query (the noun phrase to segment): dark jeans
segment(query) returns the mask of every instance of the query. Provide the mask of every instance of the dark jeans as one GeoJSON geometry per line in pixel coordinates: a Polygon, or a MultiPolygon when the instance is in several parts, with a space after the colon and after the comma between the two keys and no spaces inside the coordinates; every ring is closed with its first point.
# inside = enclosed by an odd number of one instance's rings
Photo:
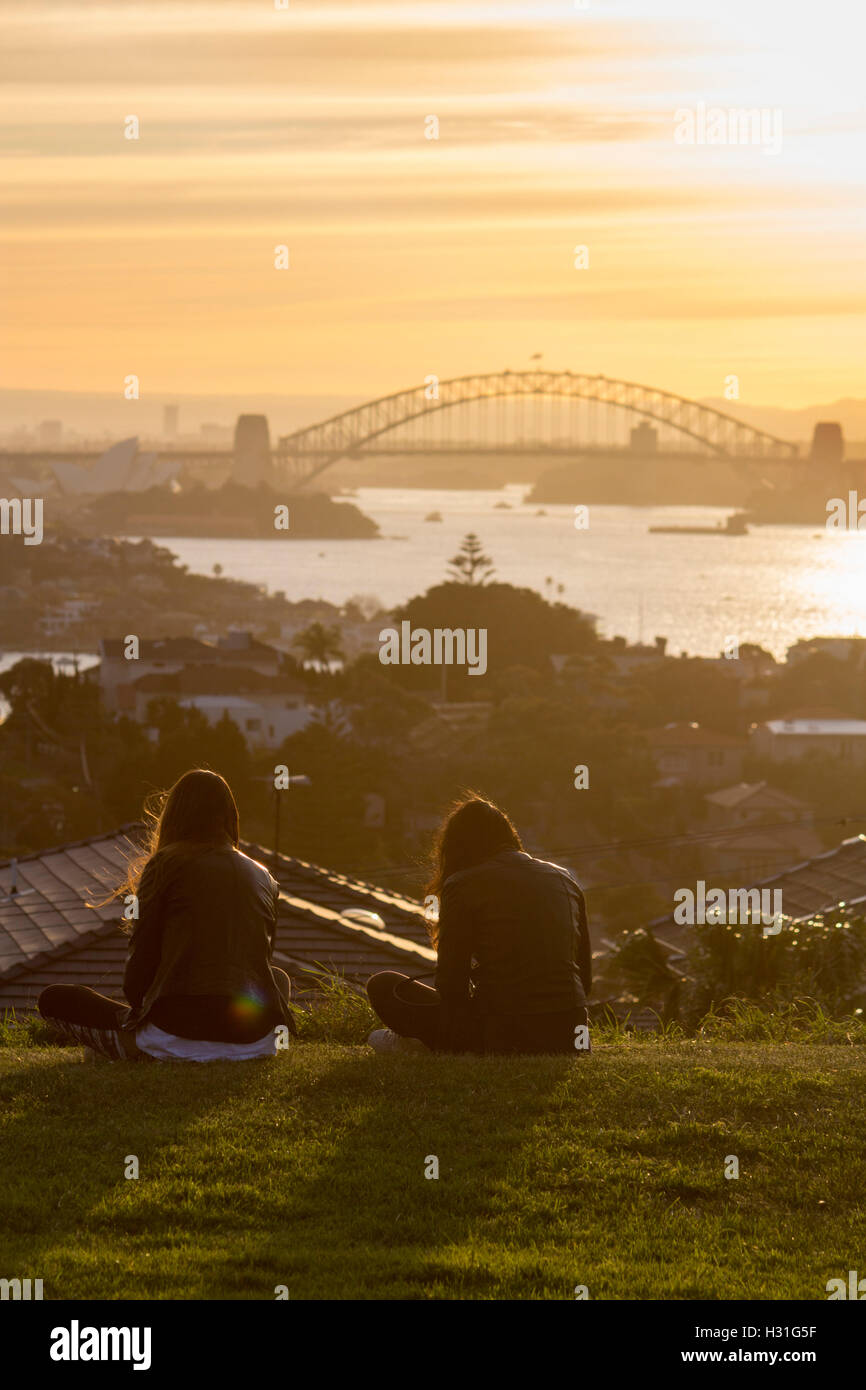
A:
{"type": "MultiPolygon", "coordinates": [[[[111,1060],[154,1060],[137,1048],[134,1031],[123,1031],[123,1024],[129,1013],[129,1006],[81,985],[52,985],[41,991],[38,1002],[39,1011],[69,1045],[83,1045],[111,1060]]],[[[244,1036],[242,1031],[234,1037],[209,1036],[202,1019],[201,1000],[191,997],[189,1004],[190,1026],[185,1030],[181,1000],[164,1001],[170,1006],[160,1013],[158,1000],[148,1021],[178,1036],[215,1041],[255,1041],[263,1035],[261,1028],[253,1028],[257,1038],[244,1036]]],[[[291,999],[291,983],[287,973],[272,966],[275,982],[286,999],[291,999]]],[[[215,1035],[225,1031],[226,1011],[225,1001],[218,1001],[213,1031],[215,1035]]]]}
{"type": "Polygon", "coordinates": [[[582,1007],[549,1014],[518,1014],[498,1015],[482,1014],[470,1007],[455,1016],[446,1011],[436,990],[395,971],[385,971],[372,976],[367,984],[367,992],[372,1006],[382,1022],[400,1036],[417,1038],[435,1051],[510,1054],[566,1054],[579,1056],[590,1049],[575,1048],[576,1027],[587,1024],[587,1010],[582,1007]]]}
{"type": "Polygon", "coordinates": [[[88,987],[79,985],[50,985],[39,995],[38,1006],[41,1016],[52,1025],[65,1044],[88,1047],[101,1056],[110,1060],[151,1060],[136,1047],[134,1032],[122,1032],[122,1025],[129,1012],[129,1006],[99,994],[88,987]]]}

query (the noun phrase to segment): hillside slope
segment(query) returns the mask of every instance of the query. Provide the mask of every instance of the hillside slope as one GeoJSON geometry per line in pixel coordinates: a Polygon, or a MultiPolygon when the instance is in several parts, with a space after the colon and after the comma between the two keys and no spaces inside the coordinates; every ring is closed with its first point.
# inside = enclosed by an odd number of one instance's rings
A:
{"type": "Polygon", "coordinates": [[[0,1189],[3,1193],[4,1270],[44,1280],[45,1298],[271,1298],[285,1284],[292,1299],[571,1299],[581,1283],[593,1299],[776,1298],[826,1299],[826,1283],[863,1263],[861,1195],[866,1186],[862,1122],[866,1048],[658,1041],[597,1048],[589,1059],[440,1059],[420,1055],[377,1057],[366,1049],[307,1043],[271,1061],[241,1066],[87,1066],[74,1048],[0,1051],[0,1189]],[[724,1178],[726,1156],[739,1157],[740,1178],[724,1178]],[[123,1177],[131,1154],[139,1159],[139,1179],[123,1177]],[[439,1179],[425,1178],[431,1155],[439,1159],[439,1179]]]}

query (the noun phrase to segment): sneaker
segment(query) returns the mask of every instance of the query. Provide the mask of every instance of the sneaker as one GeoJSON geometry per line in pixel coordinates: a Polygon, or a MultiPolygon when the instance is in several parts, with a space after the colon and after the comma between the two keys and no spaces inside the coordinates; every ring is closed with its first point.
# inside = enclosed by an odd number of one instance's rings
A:
{"type": "Polygon", "coordinates": [[[367,1040],[368,1044],[377,1052],[425,1052],[429,1050],[425,1044],[419,1039],[399,1036],[390,1029],[380,1029],[372,1031],[367,1040]]]}

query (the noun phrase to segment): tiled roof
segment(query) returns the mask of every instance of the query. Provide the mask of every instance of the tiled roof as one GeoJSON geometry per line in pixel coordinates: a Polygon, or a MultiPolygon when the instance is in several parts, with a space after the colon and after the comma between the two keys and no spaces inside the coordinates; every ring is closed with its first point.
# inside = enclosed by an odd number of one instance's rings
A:
{"type": "MultiPolygon", "coordinates": [[[[786,917],[801,920],[844,903],[851,904],[866,901],[866,836],[859,835],[843,841],[834,849],[797,864],[771,877],[755,882],[742,884],[743,888],[781,889],[782,911],[786,917]]],[[[693,929],[674,923],[672,912],[649,923],[650,929],[670,940],[678,939],[693,929]]]]}
{"type": "Polygon", "coordinates": [[[738,784],[722,788],[705,795],[704,800],[724,808],[734,808],[756,796],[795,808],[806,809],[806,803],[770,785],[765,780],[754,783],[742,782],[738,784]]]}
{"type": "Polygon", "coordinates": [[[117,901],[92,908],[87,904],[105,898],[121,877],[135,846],[126,829],[111,835],[75,842],[18,859],[15,871],[8,862],[0,866],[0,978],[12,968],[82,939],[101,924],[117,921],[121,914],[117,901]],[[13,877],[17,879],[17,892],[12,893],[13,877]]]}
{"type": "Polygon", "coordinates": [[[417,902],[354,878],[330,871],[292,856],[281,854],[276,868],[273,853],[262,845],[241,840],[242,851],[266,865],[278,880],[284,892],[302,897],[310,904],[326,906],[340,912],[359,908],[377,912],[384,921],[386,931],[423,945],[429,941],[422,907],[417,902]]]}
{"type": "Polygon", "coordinates": [[[782,901],[784,914],[799,920],[825,909],[866,898],[866,836],[859,835],[842,841],[838,847],[794,866],[754,886],[782,889],[782,901]]]}
{"type": "MultiPolygon", "coordinates": [[[[215,645],[190,637],[169,637],[158,639],[141,639],[139,646],[139,659],[143,661],[173,661],[242,665],[251,660],[261,661],[265,659],[277,665],[281,659],[281,653],[271,645],[252,639],[245,645],[231,646],[223,639],[215,645]]],[[[120,661],[124,654],[124,638],[101,638],[99,645],[103,658],[120,661]]]]}
{"type": "MultiPolygon", "coordinates": [[[[31,1010],[41,989],[52,983],[85,983],[110,996],[121,997],[128,937],[120,930],[121,906],[116,900],[94,908],[87,904],[103,899],[119,880],[134,849],[139,827],[132,825],[108,835],[68,844],[19,858],[14,871],[17,893],[10,894],[14,874],[10,862],[0,864],[0,1009],[31,1010]]],[[[317,967],[337,971],[359,984],[377,970],[395,968],[414,975],[432,970],[435,957],[427,945],[422,909],[408,899],[287,856],[280,856],[277,874],[281,887],[277,935],[277,960],[296,978],[315,974],[317,967]],[[386,924],[384,930],[342,917],[349,908],[378,914],[386,924]]],[[[259,846],[243,842],[242,848],[274,871],[273,856],[259,846]]]]}

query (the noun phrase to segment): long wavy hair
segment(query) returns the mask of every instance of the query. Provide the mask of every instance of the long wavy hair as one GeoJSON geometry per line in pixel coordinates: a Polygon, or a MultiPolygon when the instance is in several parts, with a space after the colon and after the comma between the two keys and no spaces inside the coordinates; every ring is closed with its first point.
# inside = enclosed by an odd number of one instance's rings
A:
{"type": "Polygon", "coordinates": [[[146,829],[144,843],[139,852],[130,862],[125,880],[115,891],[114,898],[137,893],[145,870],[152,864],[155,873],[151,876],[149,891],[158,892],[167,870],[179,860],[190,858],[206,849],[229,842],[236,848],[239,842],[239,817],[236,801],[227,781],[219,773],[197,767],[183,774],[169,790],[157,793],[146,800],[143,810],[143,819],[146,829]]]}
{"type": "MultiPolygon", "coordinates": [[[[520,837],[508,815],[491,801],[476,793],[470,791],[463,794],[450,806],[434,838],[431,876],[425,888],[425,894],[440,897],[444,883],[454,873],[483,862],[503,849],[524,849],[520,837]]],[[[428,920],[428,930],[433,946],[438,941],[438,924],[428,920]]]]}

